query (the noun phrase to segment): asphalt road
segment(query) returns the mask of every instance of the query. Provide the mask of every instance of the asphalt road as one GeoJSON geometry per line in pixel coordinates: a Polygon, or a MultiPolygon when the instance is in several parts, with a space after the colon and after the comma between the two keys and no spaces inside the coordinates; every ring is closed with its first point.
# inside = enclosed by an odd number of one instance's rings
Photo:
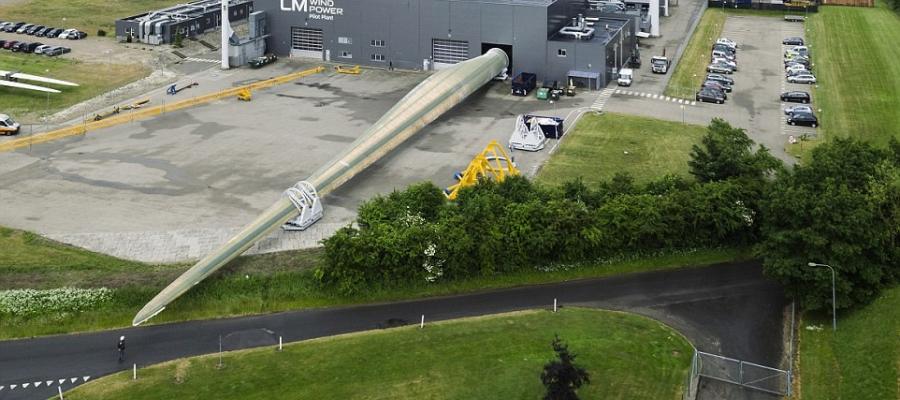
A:
{"type": "MultiPolygon", "coordinates": [[[[64,391],[84,381],[129,368],[135,363],[141,367],[173,359],[218,351],[220,336],[225,338],[225,350],[275,344],[279,335],[287,342],[378,328],[405,322],[417,324],[424,313],[426,322],[536,308],[550,308],[555,297],[561,306],[587,306],[636,312],[660,320],[685,334],[699,350],[776,367],[783,361],[782,324],[786,302],[779,284],[763,278],[759,264],[750,262],[540,285],[454,296],[393,303],[298,311],[240,318],[189,322],[109,331],[0,342],[0,385],[7,387],[0,391],[0,399],[39,399],[55,395],[59,385],[64,391]],[[127,361],[121,364],[117,362],[116,341],[121,334],[127,337],[127,361]],[[18,386],[10,391],[11,383],[18,386]]],[[[772,398],[754,392],[724,385],[704,384],[705,398],[772,398]]]]}

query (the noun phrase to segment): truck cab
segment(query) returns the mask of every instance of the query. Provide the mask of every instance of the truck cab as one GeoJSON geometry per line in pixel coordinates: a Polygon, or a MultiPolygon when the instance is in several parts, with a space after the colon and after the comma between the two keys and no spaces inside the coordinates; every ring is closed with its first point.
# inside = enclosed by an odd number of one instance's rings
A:
{"type": "Polygon", "coordinates": [[[14,135],[18,134],[20,129],[20,125],[7,115],[3,114],[0,114],[0,135],[14,135]]]}
{"type": "Polygon", "coordinates": [[[624,68],[619,71],[619,77],[617,81],[619,86],[631,86],[633,79],[633,70],[629,68],[624,68]]]}
{"type": "Polygon", "coordinates": [[[655,56],[651,58],[651,69],[653,73],[657,73],[666,74],[670,65],[670,62],[667,57],[661,56],[655,56]]]}

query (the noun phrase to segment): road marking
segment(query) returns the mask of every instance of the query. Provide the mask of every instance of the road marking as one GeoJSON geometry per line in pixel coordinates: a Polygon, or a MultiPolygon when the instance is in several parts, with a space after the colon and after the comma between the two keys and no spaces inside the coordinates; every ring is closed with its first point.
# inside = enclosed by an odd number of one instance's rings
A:
{"type": "Polygon", "coordinates": [[[53,382],[52,380],[47,380],[46,382],[46,386],[51,386],[53,382]]]}
{"type": "Polygon", "coordinates": [[[11,384],[13,385],[10,385],[10,390],[14,390],[14,389],[19,386],[15,384],[11,384]]]}
{"type": "Polygon", "coordinates": [[[691,106],[695,106],[696,105],[696,101],[692,101],[690,104],[691,106]]]}
{"type": "Polygon", "coordinates": [[[35,382],[34,383],[34,387],[36,388],[43,384],[43,382],[39,381],[35,382]]]}
{"type": "Polygon", "coordinates": [[[90,378],[90,376],[84,376],[82,377],[83,381],[83,382],[87,382],[90,378]]]}
{"type": "Polygon", "coordinates": [[[221,62],[220,60],[205,59],[192,57],[188,57],[183,60],[188,61],[197,62],[210,63],[217,64],[221,62]]]}

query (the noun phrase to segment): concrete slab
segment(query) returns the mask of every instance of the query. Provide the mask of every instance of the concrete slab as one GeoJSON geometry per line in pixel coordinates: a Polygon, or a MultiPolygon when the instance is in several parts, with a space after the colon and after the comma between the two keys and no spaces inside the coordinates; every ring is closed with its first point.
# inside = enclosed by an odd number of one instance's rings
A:
{"type": "MultiPolygon", "coordinates": [[[[166,114],[154,119],[92,132],[85,136],[66,139],[0,155],[0,197],[5,201],[0,213],[0,225],[31,230],[68,243],[127,258],[153,262],[183,261],[202,257],[276,200],[285,188],[304,178],[351,143],[408,91],[425,78],[426,74],[367,70],[359,76],[326,73],[255,93],[250,104],[231,99],[166,114]]],[[[298,233],[277,233],[252,250],[260,252],[311,247],[339,227],[352,221],[359,202],[426,179],[442,186],[451,185],[453,173],[460,170],[493,138],[505,144],[520,113],[533,112],[564,117],[573,109],[591,104],[596,95],[565,98],[555,104],[508,95],[508,82],[494,82],[325,199],[325,217],[313,231],[298,233]]],[[[259,71],[239,70],[224,72],[211,70],[205,81],[226,87],[261,78],[259,71]]],[[[515,158],[524,172],[546,159],[546,151],[539,153],[515,152],[515,158]]],[[[301,69],[308,66],[282,63],[280,69],[301,69]]]]}

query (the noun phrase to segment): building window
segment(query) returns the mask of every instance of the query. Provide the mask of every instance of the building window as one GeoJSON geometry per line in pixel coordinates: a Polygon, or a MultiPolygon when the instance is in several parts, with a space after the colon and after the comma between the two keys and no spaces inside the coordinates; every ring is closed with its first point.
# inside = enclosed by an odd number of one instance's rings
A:
{"type": "Polygon", "coordinates": [[[385,43],[386,44],[384,40],[372,40],[371,42],[371,46],[376,47],[385,47],[385,43]]]}
{"type": "Polygon", "coordinates": [[[377,61],[384,62],[385,60],[385,56],[382,54],[372,54],[371,56],[371,60],[373,61],[377,61]]]}
{"type": "Polygon", "coordinates": [[[352,38],[348,37],[338,37],[338,43],[341,44],[348,44],[346,45],[352,44],[352,38]]]}
{"type": "Polygon", "coordinates": [[[567,57],[567,49],[561,48],[562,49],[558,49],[558,54],[557,52],[558,57],[567,57]]]}
{"type": "Polygon", "coordinates": [[[343,51],[341,55],[342,58],[352,59],[352,53],[348,51],[343,51]]]}

